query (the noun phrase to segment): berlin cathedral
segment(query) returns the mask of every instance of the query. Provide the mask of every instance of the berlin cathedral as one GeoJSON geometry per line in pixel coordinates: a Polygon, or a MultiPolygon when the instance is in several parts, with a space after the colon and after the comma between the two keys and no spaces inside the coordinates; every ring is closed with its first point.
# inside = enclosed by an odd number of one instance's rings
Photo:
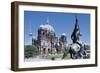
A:
{"type": "Polygon", "coordinates": [[[58,38],[53,27],[54,26],[51,26],[48,19],[47,20],[45,24],[41,24],[38,29],[38,33],[37,38],[32,38],[32,45],[33,45],[37,46],[40,53],[42,54],[55,53],[56,51],[63,52],[64,50],[67,46],[67,38],[65,33],[61,33],[63,34],[59,37],[61,38],[58,38]]]}

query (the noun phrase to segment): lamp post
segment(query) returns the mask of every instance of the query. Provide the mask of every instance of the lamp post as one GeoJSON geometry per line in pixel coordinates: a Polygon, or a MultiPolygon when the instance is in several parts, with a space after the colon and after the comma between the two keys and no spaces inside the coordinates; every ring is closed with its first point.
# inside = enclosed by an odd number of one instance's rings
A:
{"type": "Polygon", "coordinates": [[[31,41],[30,45],[32,45],[32,35],[33,35],[31,31],[31,24],[29,24],[29,30],[30,28],[29,34],[29,38],[30,36],[31,41]]]}

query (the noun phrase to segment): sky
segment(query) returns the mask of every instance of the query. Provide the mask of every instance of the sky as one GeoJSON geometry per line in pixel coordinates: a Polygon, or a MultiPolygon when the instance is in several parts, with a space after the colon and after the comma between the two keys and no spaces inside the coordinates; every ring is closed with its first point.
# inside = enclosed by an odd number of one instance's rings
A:
{"type": "Polygon", "coordinates": [[[69,44],[72,43],[71,36],[73,29],[74,29],[75,21],[76,17],[75,19],[75,15],[77,15],[78,22],[79,28],[80,26],[80,31],[82,34],[81,38],[80,36],[80,41],[84,42],[85,43],[90,44],[90,14],[78,13],[71,13],[55,12],[48,12],[32,11],[24,11],[24,44],[27,45],[31,44],[31,41],[32,37],[37,37],[37,33],[38,29],[41,24],[45,24],[47,20],[48,19],[51,26],[53,26],[56,34],[59,38],[63,32],[64,33],[65,33],[67,37],[67,40],[69,44]],[[29,33],[32,33],[32,36],[29,36],[29,33]]]}

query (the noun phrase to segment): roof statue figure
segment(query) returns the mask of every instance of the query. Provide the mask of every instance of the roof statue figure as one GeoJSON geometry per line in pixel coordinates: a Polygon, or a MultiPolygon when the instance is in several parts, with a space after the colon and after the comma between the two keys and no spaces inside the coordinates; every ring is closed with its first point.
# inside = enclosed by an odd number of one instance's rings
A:
{"type": "Polygon", "coordinates": [[[31,24],[29,24],[29,30],[30,28],[29,35],[30,36],[32,36],[31,24]]]}
{"type": "Polygon", "coordinates": [[[75,20],[76,18],[74,29],[72,33],[71,38],[73,42],[74,43],[78,43],[79,39],[80,41],[81,32],[80,34],[80,29],[78,23],[77,15],[75,15],[75,20]]]}

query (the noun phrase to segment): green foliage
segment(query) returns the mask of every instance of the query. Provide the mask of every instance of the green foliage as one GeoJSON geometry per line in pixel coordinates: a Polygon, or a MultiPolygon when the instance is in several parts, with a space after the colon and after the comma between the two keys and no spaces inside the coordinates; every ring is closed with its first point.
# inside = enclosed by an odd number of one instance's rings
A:
{"type": "Polygon", "coordinates": [[[26,58],[33,57],[39,54],[38,48],[34,45],[25,45],[24,48],[25,46],[24,51],[24,57],[26,58]]]}
{"type": "Polygon", "coordinates": [[[55,60],[54,56],[53,58],[52,56],[51,60],[55,60]]]}

